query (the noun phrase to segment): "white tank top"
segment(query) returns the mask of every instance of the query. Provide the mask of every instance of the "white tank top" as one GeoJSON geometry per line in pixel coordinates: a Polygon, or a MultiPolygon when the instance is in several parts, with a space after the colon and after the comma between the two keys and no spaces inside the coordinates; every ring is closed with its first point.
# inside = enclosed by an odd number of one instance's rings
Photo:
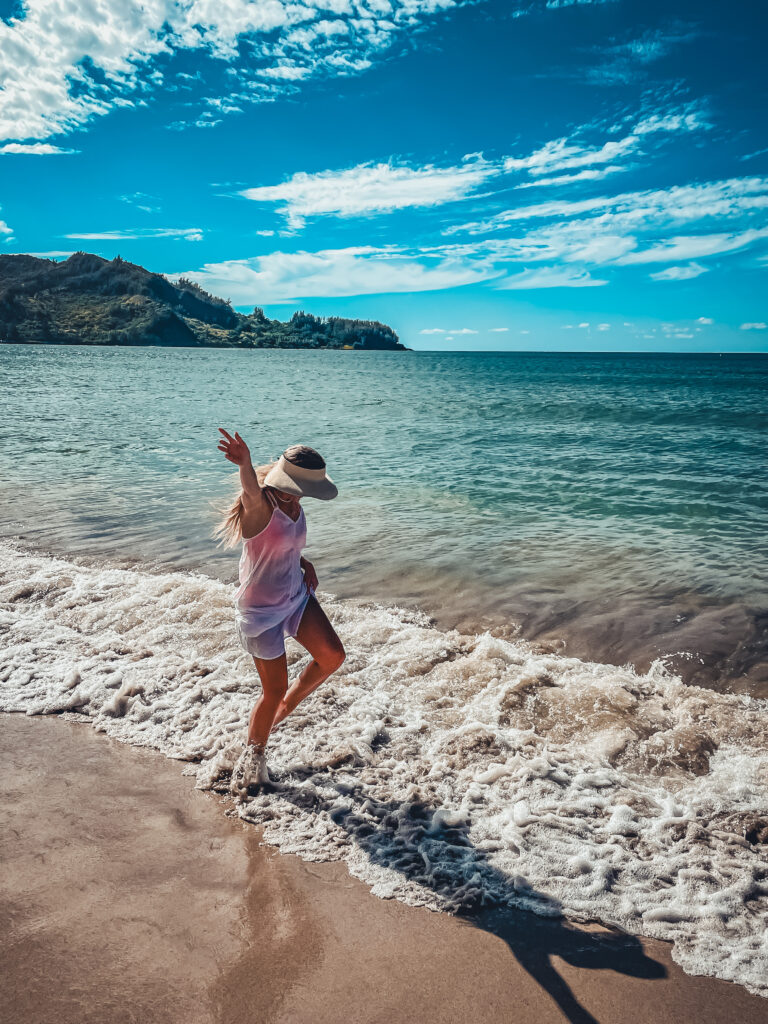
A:
{"type": "Polygon", "coordinates": [[[300,564],[301,550],[306,546],[306,521],[303,507],[296,522],[277,505],[275,500],[267,490],[265,495],[274,509],[266,527],[256,536],[244,540],[239,565],[239,585],[234,598],[238,625],[245,635],[256,636],[284,621],[296,612],[308,596],[300,564]]]}

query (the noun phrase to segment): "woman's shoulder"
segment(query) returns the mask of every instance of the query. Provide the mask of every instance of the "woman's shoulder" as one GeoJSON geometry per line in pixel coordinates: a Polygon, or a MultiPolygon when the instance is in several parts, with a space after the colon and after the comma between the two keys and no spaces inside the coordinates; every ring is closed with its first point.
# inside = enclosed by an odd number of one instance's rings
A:
{"type": "Polygon", "coordinates": [[[242,541],[245,546],[250,542],[256,540],[263,534],[270,524],[274,515],[274,509],[269,505],[266,510],[253,512],[244,514],[241,522],[242,532],[242,541]]]}

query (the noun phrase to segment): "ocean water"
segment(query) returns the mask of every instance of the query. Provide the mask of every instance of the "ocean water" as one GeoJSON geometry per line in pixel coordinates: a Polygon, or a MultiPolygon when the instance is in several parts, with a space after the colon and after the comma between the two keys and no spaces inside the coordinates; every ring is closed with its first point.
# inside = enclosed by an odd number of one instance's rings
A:
{"type": "Polygon", "coordinates": [[[470,353],[249,352],[0,345],[0,532],[50,550],[196,568],[227,582],[236,573],[236,558],[211,544],[212,500],[231,494],[233,467],[217,449],[218,425],[242,433],[257,461],[268,461],[294,441],[305,441],[323,452],[341,493],[335,502],[308,501],[309,549],[323,588],[343,598],[385,601],[425,611],[443,627],[560,642],[568,654],[646,669],[660,656],[687,680],[723,689],[768,695],[768,476],[768,356],[470,353]]]}
{"type": "MultiPolygon", "coordinates": [[[[763,357],[195,351],[0,346],[2,425],[0,436],[0,710],[59,714],[186,762],[199,787],[224,790],[259,686],[252,662],[236,644],[231,603],[238,552],[213,549],[211,501],[231,489],[233,468],[217,450],[217,426],[240,430],[257,460],[275,457],[289,442],[306,441],[323,452],[341,493],[334,503],[307,502],[309,549],[320,578],[320,596],[349,652],[343,668],[275,732],[270,754],[276,786],[238,806],[239,816],[262,826],[266,841],[310,859],[341,859],[380,896],[451,911],[490,902],[612,923],[630,932],[667,938],[684,969],[729,978],[768,995],[768,715],[765,635],[768,609],[765,457],[767,361],[763,357]]],[[[305,652],[289,642],[290,676],[303,668],[305,652]]]]}

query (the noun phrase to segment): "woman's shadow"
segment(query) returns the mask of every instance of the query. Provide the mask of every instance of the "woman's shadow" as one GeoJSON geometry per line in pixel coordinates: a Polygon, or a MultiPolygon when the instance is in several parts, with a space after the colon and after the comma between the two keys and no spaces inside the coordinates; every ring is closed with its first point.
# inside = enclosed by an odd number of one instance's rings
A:
{"type": "Polygon", "coordinates": [[[596,1018],[580,1004],[552,963],[553,955],[584,969],[613,970],[636,978],[657,979],[667,976],[665,966],[645,954],[638,938],[610,928],[594,934],[571,925],[563,916],[560,902],[530,887],[523,878],[509,876],[489,863],[488,855],[470,842],[468,820],[457,823],[434,807],[422,802],[381,803],[362,786],[334,780],[334,774],[307,770],[305,783],[300,782],[303,771],[294,772],[284,783],[275,785],[276,794],[308,813],[325,812],[375,864],[391,870],[439,897],[443,907],[472,924],[503,939],[522,967],[548,992],[572,1024],[597,1024],[596,1018]],[[331,785],[335,796],[324,795],[318,787],[331,785]]]}

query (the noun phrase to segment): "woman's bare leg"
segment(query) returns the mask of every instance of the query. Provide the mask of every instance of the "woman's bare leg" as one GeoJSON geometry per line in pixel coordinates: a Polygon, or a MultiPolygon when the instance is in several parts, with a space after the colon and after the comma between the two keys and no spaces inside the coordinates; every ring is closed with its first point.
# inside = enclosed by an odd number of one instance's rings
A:
{"type": "Polygon", "coordinates": [[[312,595],[307,602],[296,637],[313,658],[284,696],[277,709],[274,721],[275,726],[295,709],[297,705],[316,689],[335,671],[341,666],[346,657],[343,645],[316,598],[312,595]]]}
{"type": "Polygon", "coordinates": [[[266,745],[277,712],[286,694],[288,679],[286,654],[274,659],[265,659],[253,658],[262,683],[262,695],[252,710],[249,721],[248,742],[262,746],[266,745]]]}

